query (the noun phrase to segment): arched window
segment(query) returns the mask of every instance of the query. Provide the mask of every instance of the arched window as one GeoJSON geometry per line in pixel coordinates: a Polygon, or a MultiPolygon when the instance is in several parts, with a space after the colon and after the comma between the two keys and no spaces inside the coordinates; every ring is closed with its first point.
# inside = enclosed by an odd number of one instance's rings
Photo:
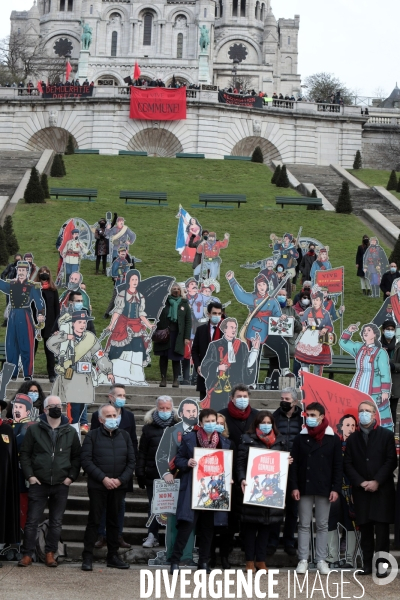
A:
{"type": "Polygon", "coordinates": [[[65,11],[65,0],[60,0],[60,9],[58,10],[62,11],[65,11]]]}
{"type": "Polygon", "coordinates": [[[247,16],[246,15],[246,0],[241,0],[240,16],[243,17],[247,16]]]}
{"type": "Polygon", "coordinates": [[[291,39],[289,35],[288,38],[288,45],[291,45],[291,39]]]}
{"type": "Polygon", "coordinates": [[[232,16],[237,17],[238,15],[238,0],[233,0],[232,7],[232,16]]]}
{"type": "Polygon", "coordinates": [[[111,37],[111,55],[112,57],[116,57],[117,55],[117,51],[118,33],[115,31],[113,31],[111,37]]]}
{"type": "Polygon", "coordinates": [[[93,14],[93,5],[90,5],[90,14],[93,14]]]}
{"type": "Polygon", "coordinates": [[[257,0],[255,7],[255,17],[256,19],[260,19],[260,5],[258,1],[257,0]]]}
{"type": "Polygon", "coordinates": [[[72,12],[73,10],[73,0],[68,0],[68,12],[72,12]]]}
{"type": "Polygon", "coordinates": [[[285,60],[285,74],[292,74],[292,58],[290,57],[286,57],[285,60]]]}
{"type": "Polygon", "coordinates": [[[219,16],[222,17],[223,15],[223,0],[219,0],[219,16]]]}
{"type": "Polygon", "coordinates": [[[153,15],[149,13],[148,13],[144,15],[143,40],[143,45],[151,46],[152,36],[152,31],[153,15]]]}
{"type": "Polygon", "coordinates": [[[261,5],[261,20],[264,21],[265,17],[265,5],[263,2],[261,5]]]}
{"type": "Polygon", "coordinates": [[[180,59],[183,57],[183,34],[181,33],[180,32],[177,36],[177,58],[180,59]]]}

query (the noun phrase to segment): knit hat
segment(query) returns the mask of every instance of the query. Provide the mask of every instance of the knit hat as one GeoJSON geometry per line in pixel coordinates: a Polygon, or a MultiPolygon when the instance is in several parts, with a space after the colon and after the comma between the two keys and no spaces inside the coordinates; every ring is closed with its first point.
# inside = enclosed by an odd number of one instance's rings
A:
{"type": "Polygon", "coordinates": [[[388,319],[387,321],[386,319],[382,325],[382,330],[384,330],[388,328],[389,327],[393,327],[395,330],[397,326],[396,324],[392,319],[388,319]]]}

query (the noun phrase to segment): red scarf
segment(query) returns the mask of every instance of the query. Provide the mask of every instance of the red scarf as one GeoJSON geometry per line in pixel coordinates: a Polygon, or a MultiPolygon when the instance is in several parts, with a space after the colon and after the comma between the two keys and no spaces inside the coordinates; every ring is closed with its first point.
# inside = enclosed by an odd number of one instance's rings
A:
{"type": "Polygon", "coordinates": [[[207,434],[202,427],[199,427],[197,431],[197,439],[201,447],[206,448],[216,448],[219,442],[219,436],[218,432],[214,431],[212,435],[210,440],[208,440],[208,436],[207,434]]]}
{"type": "Polygon", "coordinates": [[[244,421],[248,418],[251,412],[251,410],[250,403],[244,411],[237,408],[232,401],[230,401],[227,406],[229,415],[233,418],[236,419],[244,421]]]}
{"type": "Polygon", "coordinates": [[[49,289],[50,286],[50,282],[48,281],[42,281],[41,285],[42,289],[49,289]]]}
{"type": "Polygon", "coordinates": [[[326,417],[324,415],[324,418],[322,422],[316,427],[307,427],[308,434],[313,438],[314,438],[319,442],[321,443],[323,438],[325,434],[325,431],[329,425],[329,423],[326,417]]]}
{"type": "Polygon", "coordinates": [[[267,448],[271,448],[275,443],[276,440],[276,436],[272,428],[271,432],[268,434],[263,434],[261,430],[258,428],[256,428],[256,434],[258,439],[265,444],[267,448]]]}
{"type": "MultiPolygon", "coordinates": [[[[210,339],[212,340],[210,341],[215,341],[221,339],[222,335],[222,333],[220,329],[219,324],[215,326],[216,328],[214,333],[214,337],[210,339]]],[[[214,326],[212,323],[210,324],[213,326],[214,326]]]]}

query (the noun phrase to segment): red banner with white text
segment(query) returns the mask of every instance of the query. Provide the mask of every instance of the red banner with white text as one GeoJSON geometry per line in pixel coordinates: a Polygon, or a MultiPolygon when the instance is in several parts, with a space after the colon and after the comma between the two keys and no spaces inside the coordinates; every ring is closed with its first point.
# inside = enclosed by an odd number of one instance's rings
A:
{"type": "Polygon", "coordinates": [[[131,85],[130,90],[131,95],[130,106],[130,118],[134,119],[151,120],[177,120],[186,119],[186,87],[176,88],[164,88],[160,87],[143,89],[131,85]]]}

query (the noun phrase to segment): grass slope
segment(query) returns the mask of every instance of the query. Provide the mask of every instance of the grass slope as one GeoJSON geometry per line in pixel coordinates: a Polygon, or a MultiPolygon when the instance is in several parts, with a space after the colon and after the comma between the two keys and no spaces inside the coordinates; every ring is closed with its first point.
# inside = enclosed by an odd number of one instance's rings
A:
{"type": "MultiPolygon", "coordinates": [[[[269,236],[273,232],[280,236],[286,231],[297,235],[299,226],[303,225],[303,235],[314,237],[329,246],[332,266],[345,266],[345,324],[356,322],[367,323],[380,307],[381,301],[367,298],[360,294],[359,280],[356,276],[355,255],[363,234],[372,232],[356,217],[321,211],[306,211],[304,207],[280,208],[275,205],[275,195],[295,195],[294,190],[277,188],[270,183],[272,172],[263,165],[245,162],[136,157],[117,157],[76,155],[64,157],[68,175],[62,179],[49,179],[49,187],[89,187],[98,188],[99,197],[96,203],[49,201],[44,205],[28,205],[19,202],[14,217],[14,226],[22,252],[32,251],[37,265],[47,264],[55,274],[58,258],[55,242],[61,225],[68,217],[82,217],[92,225],[108,210],[116,211],[126,218],[126,223],[137,233],[137,240],[130,250],[144,262],[138,264],[143,278],[157,274],[173,275],[180,282],[192,275],[191,265],[179,262],[179,255],[174,248],[178,221],[176,217],[179,204],[198,218],[203,227],[216,230],[218,237],[222,238],[225,231],[231,233],[230,246],[221,252],[222,260],[220,297],[222,301],[233,300],[227,311],[242,324],[247,315],[247,309],[235,301],[224,275],[229,269],[233,270],[245,290],[252,290],[256,270],[240,269],[241,264],[267,257],[271,253],[269,236]],[[199,192],[242,193],[247,195],[247,204],[233,210],[191,209],[191,203],[197,203],[199,192]],[[160,191],[168,191],[168,208],[126,206],[118,196],[121,189],[160,191]]],[[[107,323],[102,317],[112,293],[111,279],[94,275],[95,264],[85,259],[81,268],[93,308],[96,330],[99,335],[107,323]]],[[[40,344],[36,360],[36,373],[45,373],[44,350],[40,344]]],[[[146,372],[149,380],[158,378],[158,358],[146,372]]],[[[5,307],[4,296],[0,295],[1,308],[5,307]]]]}
{"type": "MultiPolygon", "coordinates": [[[[391,172],[390,170],[366,169],[360,169],[358,170],[349,170],[350,173],[371,187],[374,186],[382,186],[386,189],[389,179],[391,172]]],[[[399,199],[400,199],[400,193],[393,190],[390,190],[391,193],[399,199]]],[[[400,177],[400,173],[396,173],[398,179],[400,177]]]]}

